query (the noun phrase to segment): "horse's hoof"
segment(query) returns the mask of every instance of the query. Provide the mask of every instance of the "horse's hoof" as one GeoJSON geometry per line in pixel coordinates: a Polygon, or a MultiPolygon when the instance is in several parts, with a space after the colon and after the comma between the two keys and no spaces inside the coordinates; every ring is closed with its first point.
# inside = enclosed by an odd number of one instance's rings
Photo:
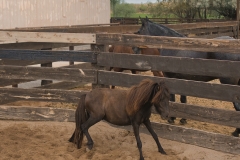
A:
{"type": "Polygon", "coordinates": [[[232,132],[232,135],[235,137],[239,137],[239,133],[237,132],[232,132]]]}
{"type": "Polygon", "coordinates": [[[162,154],[167,155],[165,151],[164,150],[160,150],[158,151],[162,154]]]}
{"type": "Polygon", "coordinates": [[[92,150],[93,146],[93,144],[87,144],[87,148],[90,150],[92,150]]]}
{"type": "Polygon", "coordinates": [[[168,119],[168,123],[173,124],[175,123],[173,119],[168,119]]]}
{"type": "Polygon", "coordinates": [[[184,125],[188,123],[187,122],[186,119],[181,119],[180,122],[180,124],[184,125]]]}
{"type": "Polygon", "coordinates": [[[140,157],[140,160],[144,160],[144,158],[142,157],[140,157]]]}

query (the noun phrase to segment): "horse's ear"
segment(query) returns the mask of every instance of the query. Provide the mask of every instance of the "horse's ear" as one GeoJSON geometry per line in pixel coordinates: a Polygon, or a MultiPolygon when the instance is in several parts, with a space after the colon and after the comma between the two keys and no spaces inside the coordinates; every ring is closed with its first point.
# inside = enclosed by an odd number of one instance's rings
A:
{"type": "Polygon", "coordinates": [[[144,23],[144,21],[139,15],[139,19],[141,20],[141,23],[144,23]]]}
{"type": "Polygon", "coordinates": [[[149,20],[147,16],[146,17],[147,22],[149,20]]]}

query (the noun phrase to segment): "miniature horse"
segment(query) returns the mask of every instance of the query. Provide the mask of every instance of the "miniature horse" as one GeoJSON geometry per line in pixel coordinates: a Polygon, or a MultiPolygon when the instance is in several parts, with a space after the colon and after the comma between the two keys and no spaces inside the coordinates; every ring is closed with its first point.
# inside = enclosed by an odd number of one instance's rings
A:
{"type": "MultiPolygon", "coordinates": [[[[138,54],[149,55],[158,55],[159,57],[160,53],[159,50],[155,48],[140,47],[131,47],[119,45],[114,45],[110,47],[109,48],[109,52],[120,53],[138,54]]],[[[113,71],[118,72],[123,72],[124,70],[128,70],[130,69],[124,68],[110,67],[110,70],[114,69],[113,70],[113,71]]],[[[163,73],[160,71],[152,71],[152,72],[154,76],[163,77],[163,73]]],[[[132,74],[136,74],[137,72],[138,71],[142,71],[144,70],[137,70],[131,69],[132,74]]],[[[110,87],[113,89],[116,87],[114,86],[110,87]]]]}
{"type": "Polygon", "coordinates": [[[69,141],[77,145],[77,149],[81,147],[83,138],[83,134],[85,134],[87,139],[87,145],[90,150],[93,148],[93,141],[88,131],[89,128],[101,120],[105,120],[110,123],[121,126],[126,125],[132,125],[140,154],[140,160],[144,160],[142,153],[142,145],[139,134],[139,128],[141,123],[143,123],[151,134],[155,141],[158,147],[158,151],[163,154],[166,154],[161,145],[156,134],[152,128],[151,124],[149,119],[151,114],[151,106],[154,105],[156,110],[163,118],[167,118],[169,114],[169,102],[170,96],[169,91],[164,82],[162,81],[158,83],[148,79],[141,81],[138,85],[132,87],[128,90],[116,90],[105,88],[95,89],[88,93],[82,96],[78,105],[75,115],[76,124],[76,128],[72,136],[69,141]]]}

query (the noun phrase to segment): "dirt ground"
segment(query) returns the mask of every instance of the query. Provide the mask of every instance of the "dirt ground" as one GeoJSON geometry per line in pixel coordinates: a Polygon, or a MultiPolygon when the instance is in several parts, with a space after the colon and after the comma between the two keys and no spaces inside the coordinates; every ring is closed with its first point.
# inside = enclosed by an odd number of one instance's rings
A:
{"type": "MultiPolygon", "coordinates": [[[[93,126],[89,131],[95,143],[92,151],[87,150],[85,144],[79,151],[73,144],[68,142],[68,140],[74,130],[75,124],[70,122],[36,122],[14,121],[8,121],[0,120],[0,159],[3,160],[15,159],[28,160],[54,159],[59,160],[75,160],[79,159],[84,160],[93,159],[108,160],[117,159],[132,160],[139,159],[139,154],[133,133],[126,130],[113,127],[103,121],[93,126]]],[[[146,160],[228,160],[240,160],[240,155],[234,155],[220,152],[204,148],[177,142],[159,138],[161,143],[168,155],[162,155],[157,151],[157,147],[152,137],[147,134],[141,133],[141,138],[143,146],[143,154],[146,160]]],[[[198,121],[188,120],[188,123],[184,126],[229,135],[234,131],[235,128],[216,125],[198,121]]],[[[214,100],[210,100],[193,97],[188,97],[188,103],[197,105],[234,110],[232,103],[214,100]]],[[[60,103],[34,102],[20,101],[8,105],[43,107],[50,107],[69,108],[76,109],[76,104],[60,103]]],[[[159,115],[152,115],[151,120],[159,122],[167,122],[160,119],[159,115]]],[[[90,86],[86,86],[80,89],[89,90],[90,86]]],[[[178,118],[174,125],[180,125],[178,118]]],[[[213,83],[218,83],[218,81],[213,81],[213,83]]],[[[176,99],[179,101],[179,95],[176,99]]],[[[84,144],[86,143],[86,139],[84,139],[84,144]]]]}

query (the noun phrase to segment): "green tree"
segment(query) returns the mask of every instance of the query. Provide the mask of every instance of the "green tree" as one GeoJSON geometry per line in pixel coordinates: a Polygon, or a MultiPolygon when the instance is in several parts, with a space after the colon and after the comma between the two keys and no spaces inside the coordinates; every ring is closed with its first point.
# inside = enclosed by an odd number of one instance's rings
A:
{"type": "Polygon", "coordinates": [[[236,19],[236,12],[237,14],[236,8],[237,0],[215,0],[213,3],[213,8],[218,14],[219,12],[219,15],[224,17],[227,18],[232,19],[236,19]]]}
{"type": "Polygon", "coordinates": [[[115,16],[122,17],[130,17],[133,13],[137,12],[136,11],[135,7],[131,4],[125,3],[119,3],[121,4],[117,4],[115,8],[115,16]]]}
{"type": "Polygon", "coordinates": [[[111,6],[111,8],[113,16],[116,16],[115,9],[117,4],[120,4],[121,0],[110,0],[111,6]]]}
{"type": "Polygon", "coordinates": [[[169,18],[171,15],[170,9],[171,3],[171,2],[164,0],[165,1],[157,0],[158,1],[154,4],[152,3],[148,3],[149,12],[152,16],[153,17],[161,17],[164,18],[162,17],[166,18],[164,17],[169,18]]]}

